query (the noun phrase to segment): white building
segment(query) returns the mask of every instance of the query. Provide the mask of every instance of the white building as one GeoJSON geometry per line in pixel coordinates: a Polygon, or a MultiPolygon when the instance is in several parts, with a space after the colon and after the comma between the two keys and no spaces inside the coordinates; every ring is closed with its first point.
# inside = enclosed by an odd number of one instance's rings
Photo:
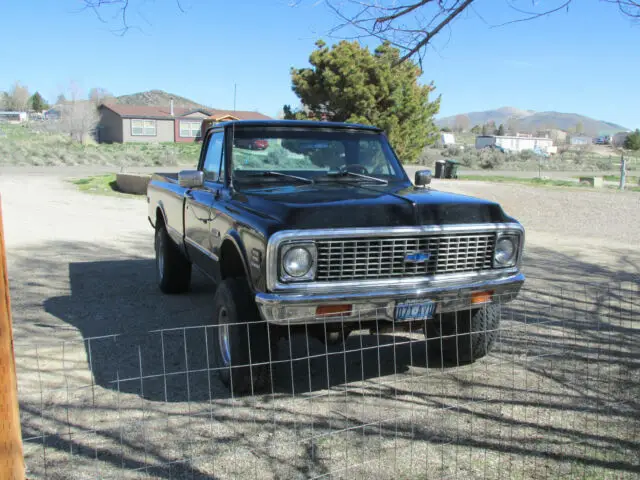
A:
{"type": "Polygon", "coordinates": [[[612,136],[611,142],[612,146],[619,148],[623,147],[627,137],[628,137],[631,132],[619,132],[612,136]]]}
{"type": "Polygon", "coordinates": [[[450,145],[454,145],[456,144],[454,134],[452,133],[447,133],[441,132],[438,136],[436,143],[437,146],[444,147],[450,145]]]}
{"type": "Polygon", "coordinates": [[[5,122],[17,124],[27,122],[28,118],[27,112],[13,111],[0,111],[0,122],[5,122]]]}
{"type": "Polygon", "coordinates": [[[574,135],[576,136],[571,136],[570,140],[570,144],[573,145],[579,146],[584,145],[591,145],[593,142],[593,138],[589,136],[583,135],[574,135]]]}
{"type": "Polygon", "coordinates": [[[476,136],[475,148],[480,149],[488,147],[498,147],[506,151],[517,152],[528,150],[540,151],[549,154],[556,153],[557,149],[553,145],[553,140],[549,138],[526,136],[504,136],[489,135],[485,136],[476,136]]]}

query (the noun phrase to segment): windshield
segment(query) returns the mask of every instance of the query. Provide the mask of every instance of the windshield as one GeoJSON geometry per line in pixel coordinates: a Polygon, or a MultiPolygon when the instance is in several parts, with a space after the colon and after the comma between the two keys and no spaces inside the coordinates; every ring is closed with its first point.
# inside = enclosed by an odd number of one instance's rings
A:
{"type": "Polygon", "coordinates": [[[351,182],[371,182],[376,179],[391,181],[406,180],[399,163],[384,136],[376,132],[309,129],[290,129],[244,128],[234,130],[232,157],[232,177],[235,184],[275,182],[288,182],[304,184],[304,179],[321,182],[335,180],[338,176],[347,178],[351,182]]]}

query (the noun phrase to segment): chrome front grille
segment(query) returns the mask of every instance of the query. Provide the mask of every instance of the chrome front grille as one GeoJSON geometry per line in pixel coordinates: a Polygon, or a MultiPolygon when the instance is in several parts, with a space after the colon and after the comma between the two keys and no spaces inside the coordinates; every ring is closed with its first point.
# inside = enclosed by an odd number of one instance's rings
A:
{"type": "Polygon", "coordinates": [[[492,265],[496,236],[495,232],[471,233],[391,237],[366,237],[316,241],[318,256],[316,281],[320,282],[350,280],[365,280],[397,278],[471,272],[491,269],[492,265]],[[429,259],[421,263],[407,263],[406,256],[416,253],[429,254],[429,259]]]}

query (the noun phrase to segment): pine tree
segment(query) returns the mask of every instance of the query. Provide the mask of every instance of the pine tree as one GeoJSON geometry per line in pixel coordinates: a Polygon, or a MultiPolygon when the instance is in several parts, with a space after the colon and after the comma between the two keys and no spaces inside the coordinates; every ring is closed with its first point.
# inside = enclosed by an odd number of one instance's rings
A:
{"type": "Polygon", "coordinates": [[[434,115],[439,112],[440,98],[429,102],[429,96],[434,89],[433,84],[423,85],[417,84],[422,72],[418,65],[410,61],[400,63],[400,51],[387,43],[380,46],[372,53],[357,42],[342,41],[329,49],[324,42],[319,41],[309,59],[311,67],[291,70],[293,89],[300,99],[304,111],[297,112],[285,111],[285,115],[343,122],[351,122],[375,125],[385,130],[390,142],[401,159],[406,162],[415,161],[426,144],[436,140],[438,129],[434,122],[434,115]]]}
{"type": "Polygon", "coordinates": [[[636,129],[634,132],[629,134],[625,140],[624,147],[627,149],[636,151],[640,150],[640,129],[636,129]]]}
{"type": "Polygon", "coordinates": [[[34,112],[41,112],[48,109],[48,105],[41,95],[37,91],[29,98],[29,104],[34,112]]]}

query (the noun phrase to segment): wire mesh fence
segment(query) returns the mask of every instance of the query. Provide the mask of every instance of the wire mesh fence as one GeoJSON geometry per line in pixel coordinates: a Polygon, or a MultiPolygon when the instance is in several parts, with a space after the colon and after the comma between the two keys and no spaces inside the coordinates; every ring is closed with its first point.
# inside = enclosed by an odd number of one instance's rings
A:
{"type": "Polygon", "coordinates": [[[638,284],[576,291],[524,292],[516,301],[492,306],[499,316],[499,324],[475,324],[475,328],[447,327],[453,316],[436,312],[433,320],[405,324],[360,321],[361,313],[325,319],[318,327],[292,326],[269,329],[268,388],[239,395],[220,381],[220,372],[231,368],[219,364],[219,326],[211,324],[63,341],[55,339],[35,346],[26,340],[15,345],[27,478],[543,478],[636,478],[640,471],[640,328],[638,284]],[[493,343],[488,355],[471,363],[460,357],[466,342],[477,342],[493,343]]]}

